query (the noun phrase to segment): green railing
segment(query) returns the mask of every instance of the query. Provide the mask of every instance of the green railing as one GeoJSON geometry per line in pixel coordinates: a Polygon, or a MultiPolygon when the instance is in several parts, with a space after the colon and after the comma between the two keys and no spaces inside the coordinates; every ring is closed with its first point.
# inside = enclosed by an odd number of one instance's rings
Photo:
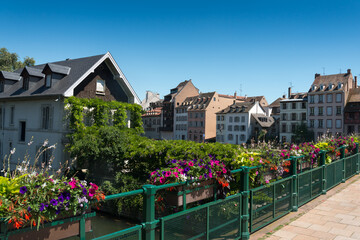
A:
{"type": "MultiPolygon", "coordinates": [[[[193,181],[174,183],[159,186],[151,185],[145,185],[140,189],[128,192],[105,196],[106,201],[139,195],[143,195],[143,222],[135,226],[99,237],[94,240],[116,239],[131,240],[153,240],[158,239],[162,240],[181,239],[249,239],[251,233],[267,225],[292,211],[297,211],[298,207],[303,205],[334,187],[340,183],[360,172],[360,156],[357,143],[354,155],[345,157],[345,147],[340,148],[341,155],[339,159],[329,164],[325,164],[326,152],[321,150],[318,167],[309,166],[303,172],[301,161],[303,156],[288,159],[291,163],[291,171],[288,177],[270,183],[250,190],[249,177],[249,172],[263,166],[248,167],[232,170],[232,174],[240,174],[240,184],[239,193],[220,200],[216,200],[216,184],[197,187],[192,186],[193,181]],[[181,211],[162,217],[156,217],[155,206],[155,197],[159,191],[168,189],[174,187],[180,189],[178,195],[182,197],[181,211]],[[202,205],[188,209],[186,195],[199,190],[213,188],[214,197],[212,201],[202,205]]],[[[80,240],[85,239],[85,218],[91,215],[83,215],[71,220],[61,220],[50,223],[49,227],[65,221],[80,221],[80,240]]],[[[8,231],[6,226],[1,224],[0,240],[6,239],[17,231],[31,231],[31,229],[25,229],[8,231]]]]}

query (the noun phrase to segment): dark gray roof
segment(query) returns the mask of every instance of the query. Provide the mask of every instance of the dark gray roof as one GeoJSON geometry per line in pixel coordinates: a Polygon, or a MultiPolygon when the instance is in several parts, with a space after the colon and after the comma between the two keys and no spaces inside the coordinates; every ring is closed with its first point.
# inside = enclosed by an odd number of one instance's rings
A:
{"type": "Polygon", "coordinates": [[[26,72],[31,76],[33,76],[43,78],[45,75],[41,72],[43,71],[32,67],[25,66],[25,67],[21,73],[20,75],[23,75],[24,72],[26,72]]]}
{"type": "Polygon", "coordinates": [[[239,113],[247,113],[255,104],[255,102],[237,102],[220,111],[215,114],[239,113]]]}
{"type": "MultiPolygon", "coordinates": [[[[33,76],[40,75],[40,73],[43,78],[31,85],[28,90],[23,90],[22,85],[22,81],[17,82],[0,94],[0,98],[19,97],[37,96],[50,95],[62,95],[82,76],[97,62],[106,54],[101,55],[94,56],[63,61],[53,62],[53,64],[64,67],[71,68],[69,75],[65,76],[60,80],[54,83],[51,88],[46,88],[44,85],[44,74],[41,73],[44,68],[46,64],[43,64],[30,67],[25,67],[29,74],[33,76]]],[[[17,73],[23,72],[24,68],[14,71],[17,73]]]]}
{"type": "MultiPolygon", "coordinates": [[[[65,66],[59,65],[57,64],[49,63],[45,65],[48,66],[53,73],[57,73],[65,75],[68,75],[70,73],[70,69],[72,68],[65,66]]],[[[44,68],[45,70],[45,67],[44,68]]]]}
{"type": "Polygon", "coordinates": [[[11,72],[4,71],[0,71],[0,78],[2,78],[6,80],[19,81],[20,81],[21,77],[19,73],[11,72]]]}

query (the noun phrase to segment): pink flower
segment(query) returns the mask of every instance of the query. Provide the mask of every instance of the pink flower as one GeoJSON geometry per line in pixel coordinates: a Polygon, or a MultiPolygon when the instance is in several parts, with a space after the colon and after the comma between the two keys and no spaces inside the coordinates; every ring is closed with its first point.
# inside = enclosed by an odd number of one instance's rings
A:
{"type": "Polygon", "coordinates": [[[257,170],[255,173],[257,176],[259,174],[257,170]]]}
{"type": "Polygon", "coordinates": [[[199,179],[200,181],[203,177],[201,174],[199,177],[199,179]]]}
{"type": "Polygon", "coordinates": [[[173,172],[174,175],[177,179],[178,177],[178,173],[177,172],[173,172]]]}
{"type": "Polygon", "coordinates": [[[253,161],[255,159],[252,157],[250,157],[250,160],[253,161]]]}
{"type": "Polygon", "coordinates": [[[98,186],[96,184],[92,183],[89,184],[96,190],[98,190],[98,186]]]}
{"type": "Polygon", "coordinates": [[[262,159],[260,159],[259,162],[261,165],[263,163],[262,159]]]}
{"type": "Polygon", "coordinates": [[[268,180],[265,181],[267,185],[269,182],[269,180],[268,180]]]}
{"type": "Polygon", "coordinates": [[[89,196],[92,197],[95,195],[95,189],[94,188],[90,188],[89,191],[89,196]]]}
{"type": "Polygon", "coordinates": [[[171,172],[170,171],[166,171],[165,173],[165,177],[170,177],[171,176],[171,172]]]}
{"type": "Polygon", "coordinates": [[[161,182],[159,183],[164,183],[165,181],[164,177],[160,177],[159,181],[161,182]]]}
{"type": "Polygon", "coordinates": [[[228,171],[224,168],[223,167],[222,171],[224,174],[228,171]]]}
{"type": "Polygon", "coordinates": [[[77,187],[76,185],[76,181],[71,181],[68,183],[71,187],[71,189],[73,189],[77,187]]]}
{"type": "Polygon", "coordinates": [[[156,173],[156,171],[153,171],[151,174],[151,176],[155,175],[156,173]]]}
{"type": "Polygon", "coordinates": [[[188,165],[192,167],[193,165],[194,167],[194,163],[191,161],[189,161],[188,165]]]}
{"type": "Polygon", "coordinates": [[[213,177],[212,173],[209,173],[209,178],[212,178],[213,177]]]}
{"type": "Polygon", "coordinates": [[[219,164],[219,161],[217,160],[216,159],[215,163],[218,167],[219,164]]]}

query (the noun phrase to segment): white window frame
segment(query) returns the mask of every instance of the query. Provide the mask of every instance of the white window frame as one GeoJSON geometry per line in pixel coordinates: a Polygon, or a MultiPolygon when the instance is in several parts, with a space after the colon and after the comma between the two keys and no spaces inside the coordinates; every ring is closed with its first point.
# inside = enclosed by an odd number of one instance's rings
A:
{"type": "Polygon", "coordinates": [[[97,79],[96,82],[96,94],[105,95],[105,88],[106,90],[105,80],[101,79],[97,79]],[[102,88],[99,86],[102,85],[102,88]]]}

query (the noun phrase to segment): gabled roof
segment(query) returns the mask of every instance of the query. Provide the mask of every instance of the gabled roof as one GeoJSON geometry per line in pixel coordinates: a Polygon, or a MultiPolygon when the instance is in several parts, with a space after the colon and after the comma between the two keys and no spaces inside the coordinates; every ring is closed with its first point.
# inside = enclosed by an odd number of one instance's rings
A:
{"type": "Polygon", "coordinates": [[[0,79],[9,80],[16,81],[20,81],[21,77],[19,73],[11,72],[4,71],[0,71],[0,79]]]}
{"type": "Polygon", "coordinates": [[[278,97],[280,98],[278,98],[268,106],[273,108],[276,107],[280,107],[280,101],[285,99],[287,98],[278,97]]]}
{"type": "MultiPolygon", "coordinates": [[[[58,69],[55,71],[65,71],[65,69],[70,69],[69,74],[65,76],[60,80],[55,83],[49,88],[44,87],[44,81],[41,79],[30,86],[30,88],[26,91],[22,89],[22,82],[18,82],[12,85],[5,91],[0,94],[0,98],[30,97],[31,96],[46,96],[61,95],[67,97],[73,96],[73,90],[91,73],[101,64],[105,62],[109,67],[125,92],[133,97],[135,103],[141,103],[141,102],[134,90],[131,86],[110,53],[108,52],[105,54],[99,55],[75,59],[71,59],[50,63],[54,69],[58,69]]],[[[46,76],[41,72],[48,63],[30,67],[26,67],[15,71],[15,73],[19,73],[26,71],[32,76],[36,76],[44,78],[46,76]]]]}
{"type": "Polygon", "coordinates": [[[213,98],[216,92],[210,92],[208,93],[202,93],[196,96],[191,97],[187,97],[182,103],[179,107],[182,108],[185,106],[189,107],[188,108],[188,111],[194,110],[195,111],[200,110],[204,110],[206,109],[213,98]]]}
{"type": "Polygon", "coordinates": [[[219,114],[236,113],[245,113],[249,112],[249,111],[255,104],[255,102],[237,102],[233,104],[218,112],[215,114],[219,114]]]}
{"type": "Polygon", "coordinates": [[[348,100],[349,103],[353,103],[357,102],[360,103],[360,88],[352,88],[354,89],[350,89],[348,100]]]}
{"type": "Polygon", "coordinates": [[[25,66],[21,72],[20,76],[21,75],[22,76],[26,73],[31,76],[37,77],[39,78],[43,78],[44,76],[44,75],[41,70],[38,69],[33,67],[25,66]]]}
{"type": "Polygon", "coordinates": [[[347,84],[350,79],[352,80],[353,78],[352,74],[350,69],[348,69],[347,73],[334,74],[330,75],[325,75],[315,74],[315,78],[313,83],[312,86],[316,86],[316,88],[314,91],[311,87],[308,92],[333,91],[342,89],[342,85],[340,87],[338,83],[342,83],[343,85],[347,84]],[[323,85],[323,89],[319,88],[323,85]]]}
{"type": "Polygon", "coordinates": [[[47,67],[48,68],[52,71],[50,72],[57,73],[65,75],[68,75],[70,72],[71,68],[66,66],[59,65],[57,64],[50,63],[46,64],[43,71],[42,70],[43,74],[47,67]]]}
{"type": "Polygon", "coordinates": [[[257,122],[261,127],[266,128],[270,127],[275,122],[273,117],[269,117],[263,114],[252,114],[252,116],[257,122]]]}

